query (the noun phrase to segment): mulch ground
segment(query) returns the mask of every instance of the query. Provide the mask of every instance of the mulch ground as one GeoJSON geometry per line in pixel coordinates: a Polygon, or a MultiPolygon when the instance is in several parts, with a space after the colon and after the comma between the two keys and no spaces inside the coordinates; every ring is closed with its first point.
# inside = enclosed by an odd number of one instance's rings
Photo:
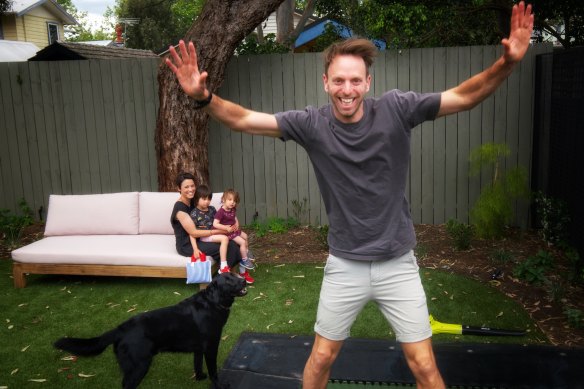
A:
{"type": "MultiPolygon", "coordinates": [[[[584,286],[580,278],[579,282],[572,280],[574,274],[573,265],[560,251],[548,246],[540,237],[536,231],[512,229],[508,229],[505,240],[485,240],[473,239],[470,250],[460,251],[455,249],[453,240],[448,236],[444,225],[416,225],[418,244],[416,251],[421,267],[436,269],[466,276],[497,289],[522,305],[554,345],[573,346],[584,346],[584,328],[575,328],[571,325],[565,312],[567,308],[578,310],[584,315],[584,286]],[[554,268],[546,273],[548,283],[541,285],[533,285],[514,277],[513,270],[517,265],[542,249],[554,256],[554,268]],[[497,253],[504,253],[508,259],[504,261],[495,259],[497,253]]],[[[311,227],[298,227],[279,234],[273,233],[260,237],[250,230],[245,231],[250,235],[250,246],[259,264],[266,263],[325,263],[327,256],[327,249],[319,239],[317,230],[311,227]]],[[[43,225],[35,225],[27,228],[23,235],[21,244],[27,244],[42,237],[43,225]]],[[[0,258],[10,258],[11,248],[0,242],[0,258]]]]}

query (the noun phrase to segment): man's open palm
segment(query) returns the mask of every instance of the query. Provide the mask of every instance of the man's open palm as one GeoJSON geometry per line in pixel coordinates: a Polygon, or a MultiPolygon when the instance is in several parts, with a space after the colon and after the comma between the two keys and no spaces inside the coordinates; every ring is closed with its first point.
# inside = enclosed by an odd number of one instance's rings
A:
{"type": "Polygon", "coordinates": [[[532,8],[530,4],[526,6],[522,0],[518,5],[514,5],[512,10],[510,34],[508,38],[501,40],[505,51],[504,58],[510,63],[514,63],[520,61],[524,56],[529,46],[533,29],[534,17],[532,13],[532,8]]]}
{"type": "Polygon", "coordinates": [[[173,46],[169,47],[172,59],[168,58],[165,61],[176,76],[184,92],[188,95],[196,100],[203,100],[205,97],[207,72],[200,72],[198,67],[196,51],[193,43],[189,42],[188,51],[183,39],[179,43],[180,57],[173,46]]]}

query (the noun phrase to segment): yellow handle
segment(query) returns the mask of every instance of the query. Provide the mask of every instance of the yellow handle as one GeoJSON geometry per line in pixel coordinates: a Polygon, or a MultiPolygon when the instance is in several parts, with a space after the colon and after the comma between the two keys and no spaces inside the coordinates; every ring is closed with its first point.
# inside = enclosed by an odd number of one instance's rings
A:
{"type": "Polygon", "coordinates": [[[438,321],[434,319],[432,315],[430,315],[429,318],[432,330],[432,334],[449,334],[462,335],[462,324],[455,324],[443,323],[438,321]]]}

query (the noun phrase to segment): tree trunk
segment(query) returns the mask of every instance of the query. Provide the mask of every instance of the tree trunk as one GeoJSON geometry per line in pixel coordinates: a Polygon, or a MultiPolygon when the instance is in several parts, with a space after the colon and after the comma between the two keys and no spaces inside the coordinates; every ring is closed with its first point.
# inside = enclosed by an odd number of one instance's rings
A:
{"type": "MultiPolygon", "coordinates": [[[[202,111],[193,109],[193,102],[182,91],[174,75],[162,61],[158,71],[159,95],[160,106],[155,136],[155,142],[158,165],[158,191],[176,191],[174,180],[179,172],[192,172],[195,176],[197,185],[209,183],[208,160],[208,115],[202,111]]],[[[185,42],[193,41],[197,49],[199,68],[208,72],[207,86],[211,92],[216,92],[224,78],[224,71],[237,45],[277,8],[283,0],[207,0],[201,13],[184,38],[185,42]]]]}
{"type": "Polygon", "coordinates": [[[293,31],[294,27],[294,22],[295,0],[284,0],[277,10],[276,17],[277,28],[276,41],[282,44],[288,38],[289,34],[293,31]]]}

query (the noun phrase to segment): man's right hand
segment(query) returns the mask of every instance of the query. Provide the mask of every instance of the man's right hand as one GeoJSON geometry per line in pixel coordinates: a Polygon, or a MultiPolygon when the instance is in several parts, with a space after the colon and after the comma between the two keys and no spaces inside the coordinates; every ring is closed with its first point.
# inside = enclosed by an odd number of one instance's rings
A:
{"type": "Polygon", "coordinates": [[[176,76],[182,89],[187,95],[196,100],[204,100],[209,96],[209,92],[206,87],[206,80],[208,73],[199,71],[197,60],[197,56],[194,44],[189,42],[188,50],[183,40],[180,40],[179,44],[180,56],[172,45],[169,48],[172,59],[166,58],[165,62],[176,76]]]}

